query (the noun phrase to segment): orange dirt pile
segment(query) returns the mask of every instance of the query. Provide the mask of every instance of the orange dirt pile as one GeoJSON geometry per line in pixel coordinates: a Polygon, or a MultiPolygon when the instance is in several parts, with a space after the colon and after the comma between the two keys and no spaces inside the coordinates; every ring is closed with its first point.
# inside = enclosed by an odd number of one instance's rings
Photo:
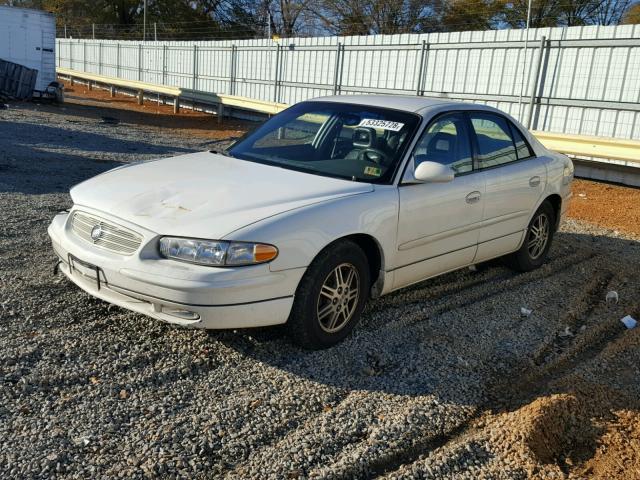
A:
{"type": "Polygon", "coordinates": [[[605,433],[601,438],[595,454],[584,466],[581,473],[584,477],[604,480],[609,479],[640,479],[640,416],[637,412],[624,410],[615,412],[616,419],[609,424],[605,433]]]}
{"type": "MultiPolygon", "coordinates": [[[[113,117],[125,123],[137,123],[155,127],[172,129],[174,134],[196,136],[218,140],[240,136],[250,129],[255,128],[255,123],[226,118],[219,124],[217,117],[205,112],[182,108],[178,114],[173,114],[173,105],[146,99],[143,105],[138,105],[137,98],[132,96],[119,93],[112,99],[108,90],[95,87],[90,91],[87,85],[76,83],[72,87],[69,81],[64,81],[65,89],[65,108],[72,108],[76,106],[86,106],[97,107],[90,110],[95,114],[113,117]]],[[[89,109],[82,110],[85,114],[89,109]]]]}
{"type": "Polygon", "coordinates": [[[549,368],[531,372],[535,382],[512,386],[522,399],[520,405],[505,412],[488,413],[483,421],[493,443],[514,463],[522,467],[527,474],[527,478],[540,479],[554,478],[620,480],[640,479],[640,399],[638,395],[638,363],[640,359],[640,331],[621,329],[601,348],[591,342],[583,343],[577,342],[573,349],[574,363],[557,377],[549,368]],[[539,390],[546,381],[548,385],[539,390]]]}
{"type": "Polygon", "coordinates": [[[576,179],[573,184],[573,198],[568,214],[572,218],[585,221],[625,233],[640,234],[640,189],[631,187],[603,183],[580,179],[576,179]]]}
{"type": "Polygon", "coordinates": [[[606,403],[600,403],[605,397],[596,401],[581,394],[555,394],[539,397],[513,412],[498,414],[489,423],[491,443],[507,453],[511,464],[518,464],[526,473],[528,478],[541,480],[551,478],[618,480],[640,479],[640,413],[636,410],[608,410],[606,403]]]}

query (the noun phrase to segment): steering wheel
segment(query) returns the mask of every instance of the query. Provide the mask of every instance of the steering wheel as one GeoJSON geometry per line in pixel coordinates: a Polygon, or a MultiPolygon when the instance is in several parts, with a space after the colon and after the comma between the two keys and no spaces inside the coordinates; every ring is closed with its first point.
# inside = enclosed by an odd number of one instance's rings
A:
{"type": "Polygon", "coordinates": [[[367,160],[379,164],[383,164],[386,159],[387,161],[387,153],[386,153],[380,149],[373,147],[367,147],[360,151],[358,160],[367,160]]]}

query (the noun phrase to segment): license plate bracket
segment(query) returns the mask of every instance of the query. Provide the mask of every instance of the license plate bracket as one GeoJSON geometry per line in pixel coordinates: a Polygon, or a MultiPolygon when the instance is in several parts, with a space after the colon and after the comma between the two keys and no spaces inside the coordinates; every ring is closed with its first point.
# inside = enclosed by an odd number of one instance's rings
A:
{"type": "Polygon", "coordinates": [[[75,272],[80,273],[79,274],[96,281],[97,290],[101,290],[101,284],[106,282],[101,280],[101,274],[104,278],[104,273],[101,268],[88,262],[81,260],[74,256],[68,253],[68,258],[69,270],[72,275],[75,272]]]}

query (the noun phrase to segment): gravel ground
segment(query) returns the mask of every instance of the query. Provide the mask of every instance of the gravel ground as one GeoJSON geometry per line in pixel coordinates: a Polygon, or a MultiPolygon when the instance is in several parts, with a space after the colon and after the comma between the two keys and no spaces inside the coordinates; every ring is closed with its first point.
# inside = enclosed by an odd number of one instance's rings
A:
{"type": "Polygon", "coordinates": [[[354,335],[335,348],[319,352],[302,351],[291,345],[279,329],[206,333],[173,327],[95,300],[65,280],[51,276],[54,259],[45,230],[53,214],[71,204],[67,191],[74,183],[120,164],[206,148],[206,139],[180,136],[174,131],[132,123],[107,124],[91,106],[46,107],[15,106],[0,113],[0,433],[0,478],[68,477],[315,478],[580,478],[640,478],[640,329],[626,330],[618,320],[628,313],[640,319],[640,239],[571,220],[558,233],[547,264],[535,272],[517,275],[497,262],[441,276],[370,303],[354,335]],[[608,290],[618,291],[620,303],[605,303],[608,290]],[[529,317],[521,316],[521,306],[533,310],[529,317]]]}

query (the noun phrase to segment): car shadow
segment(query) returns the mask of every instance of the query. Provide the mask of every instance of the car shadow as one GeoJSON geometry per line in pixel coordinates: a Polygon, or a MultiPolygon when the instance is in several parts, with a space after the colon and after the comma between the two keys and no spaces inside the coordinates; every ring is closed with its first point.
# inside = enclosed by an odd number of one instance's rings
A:
{"type": "MultiPolygon", "coordinates": [[[[50,126],[37,123],[25,122],[16,123],[0,120],[0,135],[5,151],[10,151],[11,147],[21,147],[30,146],[34,148],[53,150],[62,148],[87,152],[106,152],[112,154],[129,154],[133,152],[162,155],[168,151],[175,152],[189,152],[193,149],[176,146],[161,145],[143,140],[122,138],[124,132],[120,131],[118,136],[113,136],[114,125],[100,119],[94,121],[92,127],[99,132],[91,132],[67,129],[57,126],[50,126]],[[104,129],[104,133],[98,131],[104,129]]],[[[60,122],[69,123],[79,123],[84,121],[73,118],[63,118],[60,122]]]]}
{"type": "MultiPolygon", "coordinates": [[[[551,382],[544,375],[573,350],[597,352],[625,331],[619,320],[625,313],[640,316],[638,299],[629,294],[625,302],[614,306],[603,304],[607,289],[630,289],[629,277],[637,266],[625,265],[623,260],[612,261],[621,251],[640,259],[640,242],[611,237],[558,232],[547,264],[534,272],[516,273],[497,261],[487,263],[474,270],[464,269],[425,281],[370,302],[358,327],[345,341],[327,350],[317,351],[302,350],[288,340],[285,326],[262,329],[210,332],[211,339],[267,365],[319,383],[350,391],[378,391],[396,395],[436,395],[441,401],[469,405],[492,405],[516,408],[529,398],[530,393],[544,390],[551,382]],[[507,379],[538,370],[541,376],[538,384],[534,376],[527,387],[507,379]],[[601,329],[607,326],[600,336],[581,338],[582,330],[601,329]],[[523,314],[522,307],[533,312],[523,314]]],[[[559,376],[572,370],[565,365],[559,376]]],[[[561,387],[549,391],[563,391],[561,387]]]]}
{"type": "MultiPolygon", "coordinates": [[[[367,392],[381,394],[381,399],[404,398],[410,411],[411,397],[434,398],[434,408],[461,409],[469,414],[465,421],[437,442],[420,448],[429,452],[459,436],[488,411],[499,422],[514,422],[515,433],[541,464],[556,464],[565,474],[595,458],[606,430],[603,422],[618,423],[615,411],[640,412],[640,386],[627,366],[637,360],[637,332],[629,332],[618,319],[627,314],[640,319],[640,278],[640,241],[599,235],[558,232],[548,260],[540,269],[526,273],[516,273],[494,260],[474,270],[464,269],[431,279],[370,302],[356,331],[341,344],[323,351],[305,351],[291,344],[283,328],[211,333],[212,338],[255,361],[319,384],[338,388],[343,398],[367,392]],[[609,290],[618,290],[620,302],[606,302],[605,297],[609,290]],[[531,314],[523,314],[520,307],[527,307],[531,314]]],[[[414,462],[416,455],[409,453],[400,463],[414,462]]]]}
{"type": "MultiPolygon", "coordinates": [[[[139,139],[122,138],[126,132],[126,126],[121,126],[118,137],[111,132],[104,133],[70,130],[63,127],[51,126],[25,122],[12,122],[0,120],[0,192],[19,192],[27,194],[37,194],[66,192],[75,184],[123,164],[138,161],[193,152],[199,149],[175,145],[158,144],[143,138],[139,139]]],[[[110,129],[114,126],[104,123],[96,123],[95,129],[110,129]]],[[[62,118],[60,122],[68,122],[71,120],[62,118]]]]}

